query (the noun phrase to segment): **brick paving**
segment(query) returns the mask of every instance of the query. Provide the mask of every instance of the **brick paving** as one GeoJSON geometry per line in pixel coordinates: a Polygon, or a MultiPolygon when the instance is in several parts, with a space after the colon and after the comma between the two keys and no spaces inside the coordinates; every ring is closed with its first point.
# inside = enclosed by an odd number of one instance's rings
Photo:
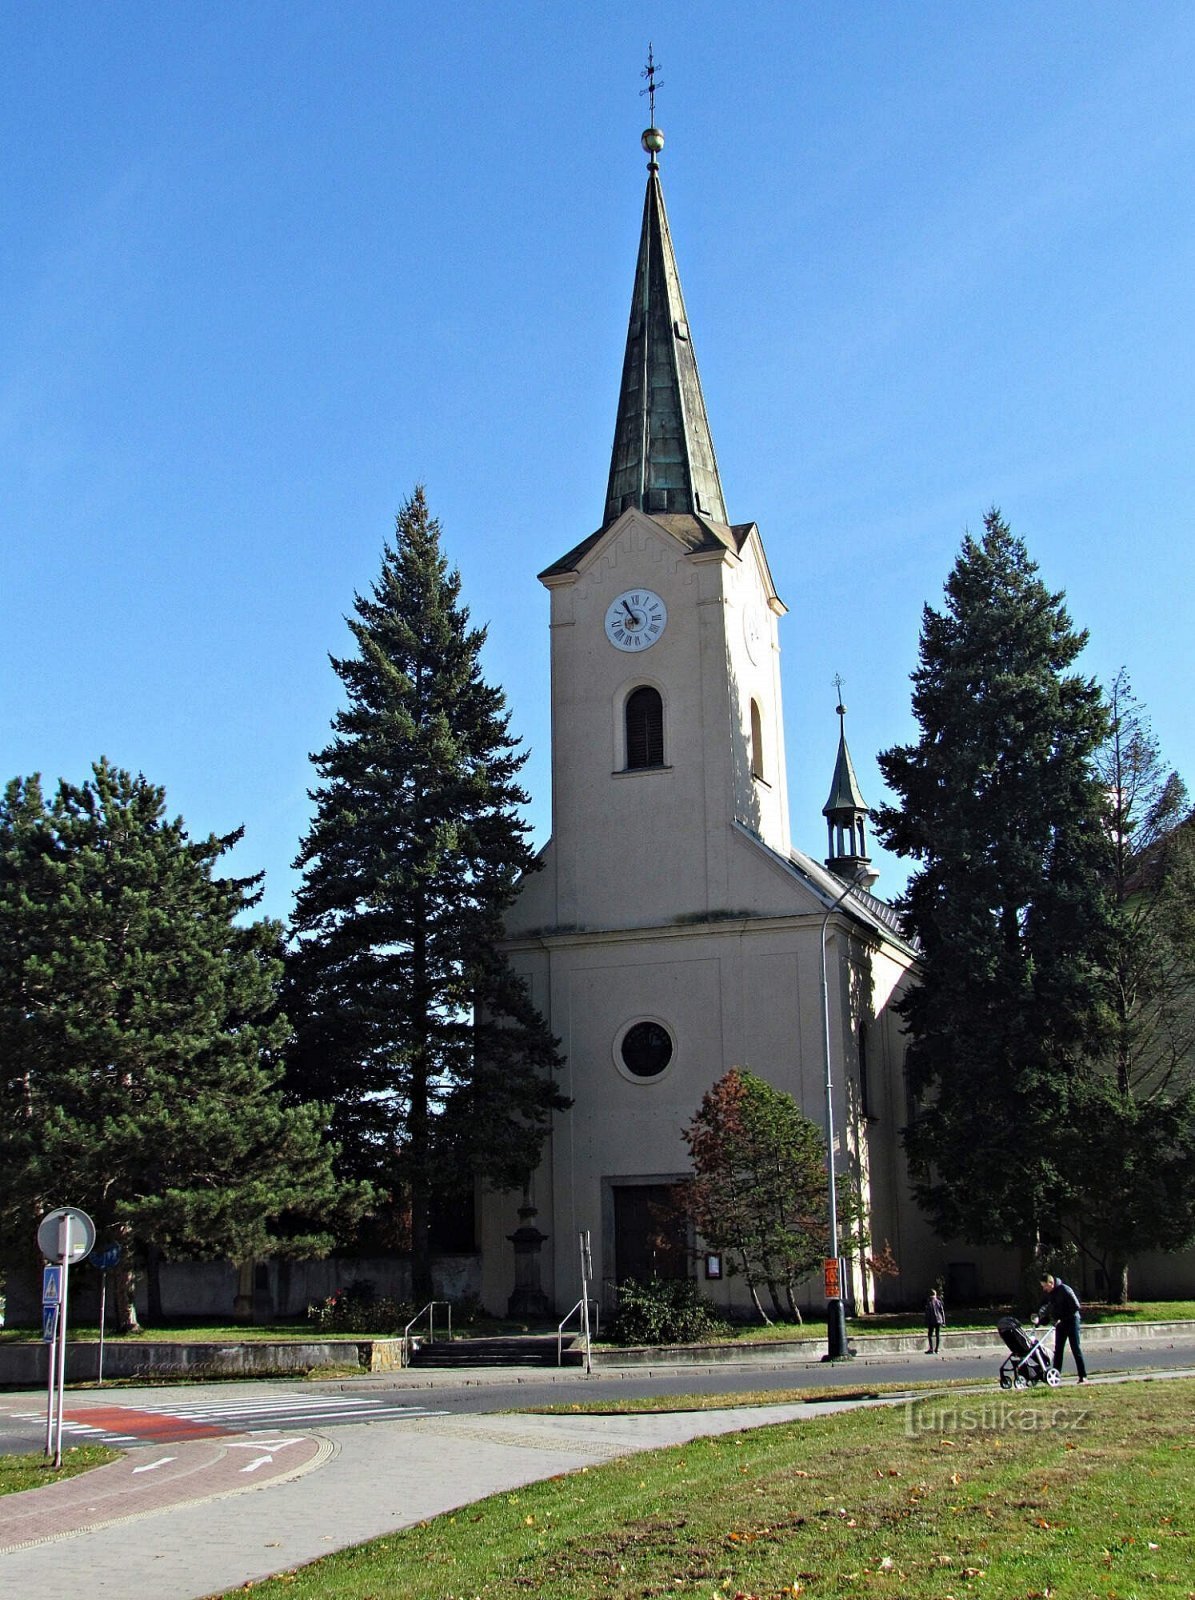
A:
{"type": "Polygon", "coordinates": [[[331,1451],[326,1442],[313,1436],[282,1436],[230,1442],[226,1433],[220,1441],[205,1439],[141,1446],[109,1465],[29,1491],[0,1497],[0,1572],[5,1554],[26,1546],[56,1540],[159,1512],[261,1487],[267,1481],[292,1478],[318,1464],[331,1451]]]}

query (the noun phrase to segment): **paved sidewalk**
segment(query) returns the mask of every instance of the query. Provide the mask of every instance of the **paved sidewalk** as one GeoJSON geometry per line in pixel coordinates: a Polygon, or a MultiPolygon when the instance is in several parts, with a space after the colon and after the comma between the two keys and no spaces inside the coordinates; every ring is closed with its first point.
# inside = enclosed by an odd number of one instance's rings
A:
{"type": "MultiPolygon", "coordinates": [[[[97,1508],[75,1521],[101,1523],[58,1534],[38,1532],[35,1519],[12,1533],[36,1541],[5,1550],[4,1517],[26,1516],[19,1495],[0,1502],[0,1596],[36,1595],[37,1600],[130,1600],[201,1600],[503,1491],[643,1450],[870,1405],[901,1404],[902,1394],[883,1397],[642,1415],[424,1414],[343,1424],[321,1431],[318,1417],[270,1436],[276,1446],[272,1482],[246,1478],[240,1463],[271,1448],[262,1436],[149,1443],[132,1450],[123,1462],[52,1489],[33,1490],[27,1500],[48,1507],[39,1497],[61,1493],[58,1510],[97,1508]],[[138,1469],[171,1456],[187,1499],[164,1482],[154,1493],[141,1489],[138,1469]],[[137,1495],[122,1508],[108,1487],[122,1471],[129,1485],[138,1478],[137,1495]],[[87,1491],[104,1489],[104,1501],[87,1491]]],[[[1143,1374],[1102,1376],[1097,1382],[1134,1381],[1143,1374]]],[[[1166,1377],[1195,1377],[1190,1368],[1167,1370],[1166,1377]]],[[[203,1404],[206,1389],[188,1389],[188,1399],[203,1404]]],[[[125,1406],[138,1404],[137,1392],[123,1391],[125,1406]]]]}
{"type": "MultiPolygon", "coordinates": [[[[376,1537],[498,1492],[636,1452],[708,1436],[823,1414],[842,1402],[642,1416],[446,1416],[338,1427],[319,1440],[325,1459],[287,1481],[153,1511],[135,1512],[124,1520],[0,1553],[0,1594],[37,1596],[39,1600],[79,1600],[79,1596],[150,1600],[197,1600],[309,1561],[338,1548],[376,1537]]],[[[130,1461],[162,1454],[160,1445],[131,1452],[130,1461]]],[[[211,1448],[204,1442],[174,1447],[179,1452],[211,1448]]]]}

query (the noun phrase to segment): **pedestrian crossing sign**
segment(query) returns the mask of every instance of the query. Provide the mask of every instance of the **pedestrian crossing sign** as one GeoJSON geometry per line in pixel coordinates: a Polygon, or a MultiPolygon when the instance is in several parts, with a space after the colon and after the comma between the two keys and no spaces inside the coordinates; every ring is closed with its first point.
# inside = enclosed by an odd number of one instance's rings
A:
{"type": "Polygon", "coordinates": [[[43,1318],[43,1341],[53,1343],[56,1337],[59,1308],[57,1303],[44,1304],[42,1308],[43,1318]]]}
{"type": "Polygon", "coordinates": [[[62,1269],[60,1265],[46,1265],[43,1270],[43,1293],[42,1297],[43,1307],[50,1306],[57,1306],[61,1301],[61,1289],[62,1269]]]}

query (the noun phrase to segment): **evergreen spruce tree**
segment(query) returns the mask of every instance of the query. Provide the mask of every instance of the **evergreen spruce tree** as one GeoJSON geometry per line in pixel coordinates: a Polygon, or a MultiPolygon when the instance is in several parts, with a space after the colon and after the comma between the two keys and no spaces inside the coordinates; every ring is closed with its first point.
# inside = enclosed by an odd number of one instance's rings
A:
{"type": "Polygon", "coordinates": [[[905,1001],[909,1083],[916,1107],[904,1135],[918,1198],[942,1236],[1035,1249],[1058,1243],[1076,1191],[1072,1129],[1081,1116],[1086,1064],[1105,1047],[1108,1021],[1100,982],[1110,933],[1106,886],[1109,856],[1106,799],[1094,759],[1108,728],[1099,687],[1071,670],[1087,639],[1072,626],[1061,596],[1045,589],[1024,546],[993,509],[979,541],[968,535],[946,586],[946,607],[925,610],[912,700],[921,738],[880,756],[881,769],[900,802],[879,812],[877,826],[890,849],[919,863],[902,903],[909,930],[922,945],[922,979],[905,1001]]]}
{"type": "Polygon", "coordinates": [[[412,1252],[413,1289],[420,1299],[431,1296],[429,1227],[436,1190],[467,1173],[509,1188],[525,1180],[534,1165],[553,1110],[565,1107],[552,1075],[559,1062],[554,1041],[500,951],[502,920],[521,876],[535,864],[518,811],[527,798],[516,779],[526,758],[511,735],[502,693],[483,681],[479,659],[486,632],[472,627],[440,547],[440,534],[420,487],[398,515],[395,540],[384,549],[381,575],[368,595],[355,597],[355,656],[332,660],[349,702],[333,721],[334,739],[314,760],[321,782],[312,792],[316,813],[296,861],[304,874],[296,903],[290,985],[297,1037],[290,1068],[294,1090],[335,1102],[335,1129],[355,1170],[388,1191],[412,1252]]]}
{"type": "Polygon", "coordinates": [[[91,1213],[103,1242],[123,1242],[126,1270],[115,1285],[121,1324],[134,1325],[130,1271],[140,1250],[243,1261],[266,1253],[319,1253],[333,1243],[321,1220],[352,1198],[334,1179],[322,1107],[289,1108],[281,1097],[277,1056],[287,1031],[276,1005],[282,962],[281,928],[273,922],[241,920],[259,899],[258,879],[218,878],[215,865],[241,834],[192,841],[180,820],[165,820],[163,791],[102,761],[82,787],[63,782],[48,804],[37,778],[12,780],[0,804],[0,1203],[0,1233],[9,1262],[26,1260],[40,1214],[64,1203],[91,1213]]]}
{"type": "Polygon", "coordinates": [[[1176,1250],[1195,1240],[1195,833],[1186,786],[1164,762],[1147,714],[1122,669],[1107,692],[1112,727],[1096,762],[1109,804],[1112,937],[1101,975],[1113,1032],[1092,1079],[1075,1162],[1081,1181],[1075,1228],[1082,1246],[1100,1261],[1111,1299],[1127,1300],[1129,1256],[1147,1250],[1176,1250]]]}

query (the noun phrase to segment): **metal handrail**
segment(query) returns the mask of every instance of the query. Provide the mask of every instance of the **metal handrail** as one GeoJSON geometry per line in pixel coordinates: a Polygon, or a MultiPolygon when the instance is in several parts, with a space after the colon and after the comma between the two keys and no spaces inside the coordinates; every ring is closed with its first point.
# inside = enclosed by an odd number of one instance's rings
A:
{"type": "MultiPolygon", "coordinates": [[[[586,1302],[582,1297],[569,1311],[558,1325],[557,1338],[557,1366],[562,1365],[562,1355],[563,1331],[566,1325],[573,1316],[581,1310],[586,1302]]],[[[589,1303],[594,1309],[594,1331],[600,1333],[600,1305],[597,1299],[590,1298],[589,1303]]]]}
{"type": "Polygon", "coordinates": [[[438,1306],[447,1307],[447,1341],[452,1343],[451,1303],[447,1301],[433,1301],[427,1303],[405,1327],[402,1336],[401,1364],[404,1368],[409,1365],[412,1352],[411,1330],[426,1316],[428,1317],[428,1343],[435,1343],[434,1318],[434,1309],[438,1306]]]}

